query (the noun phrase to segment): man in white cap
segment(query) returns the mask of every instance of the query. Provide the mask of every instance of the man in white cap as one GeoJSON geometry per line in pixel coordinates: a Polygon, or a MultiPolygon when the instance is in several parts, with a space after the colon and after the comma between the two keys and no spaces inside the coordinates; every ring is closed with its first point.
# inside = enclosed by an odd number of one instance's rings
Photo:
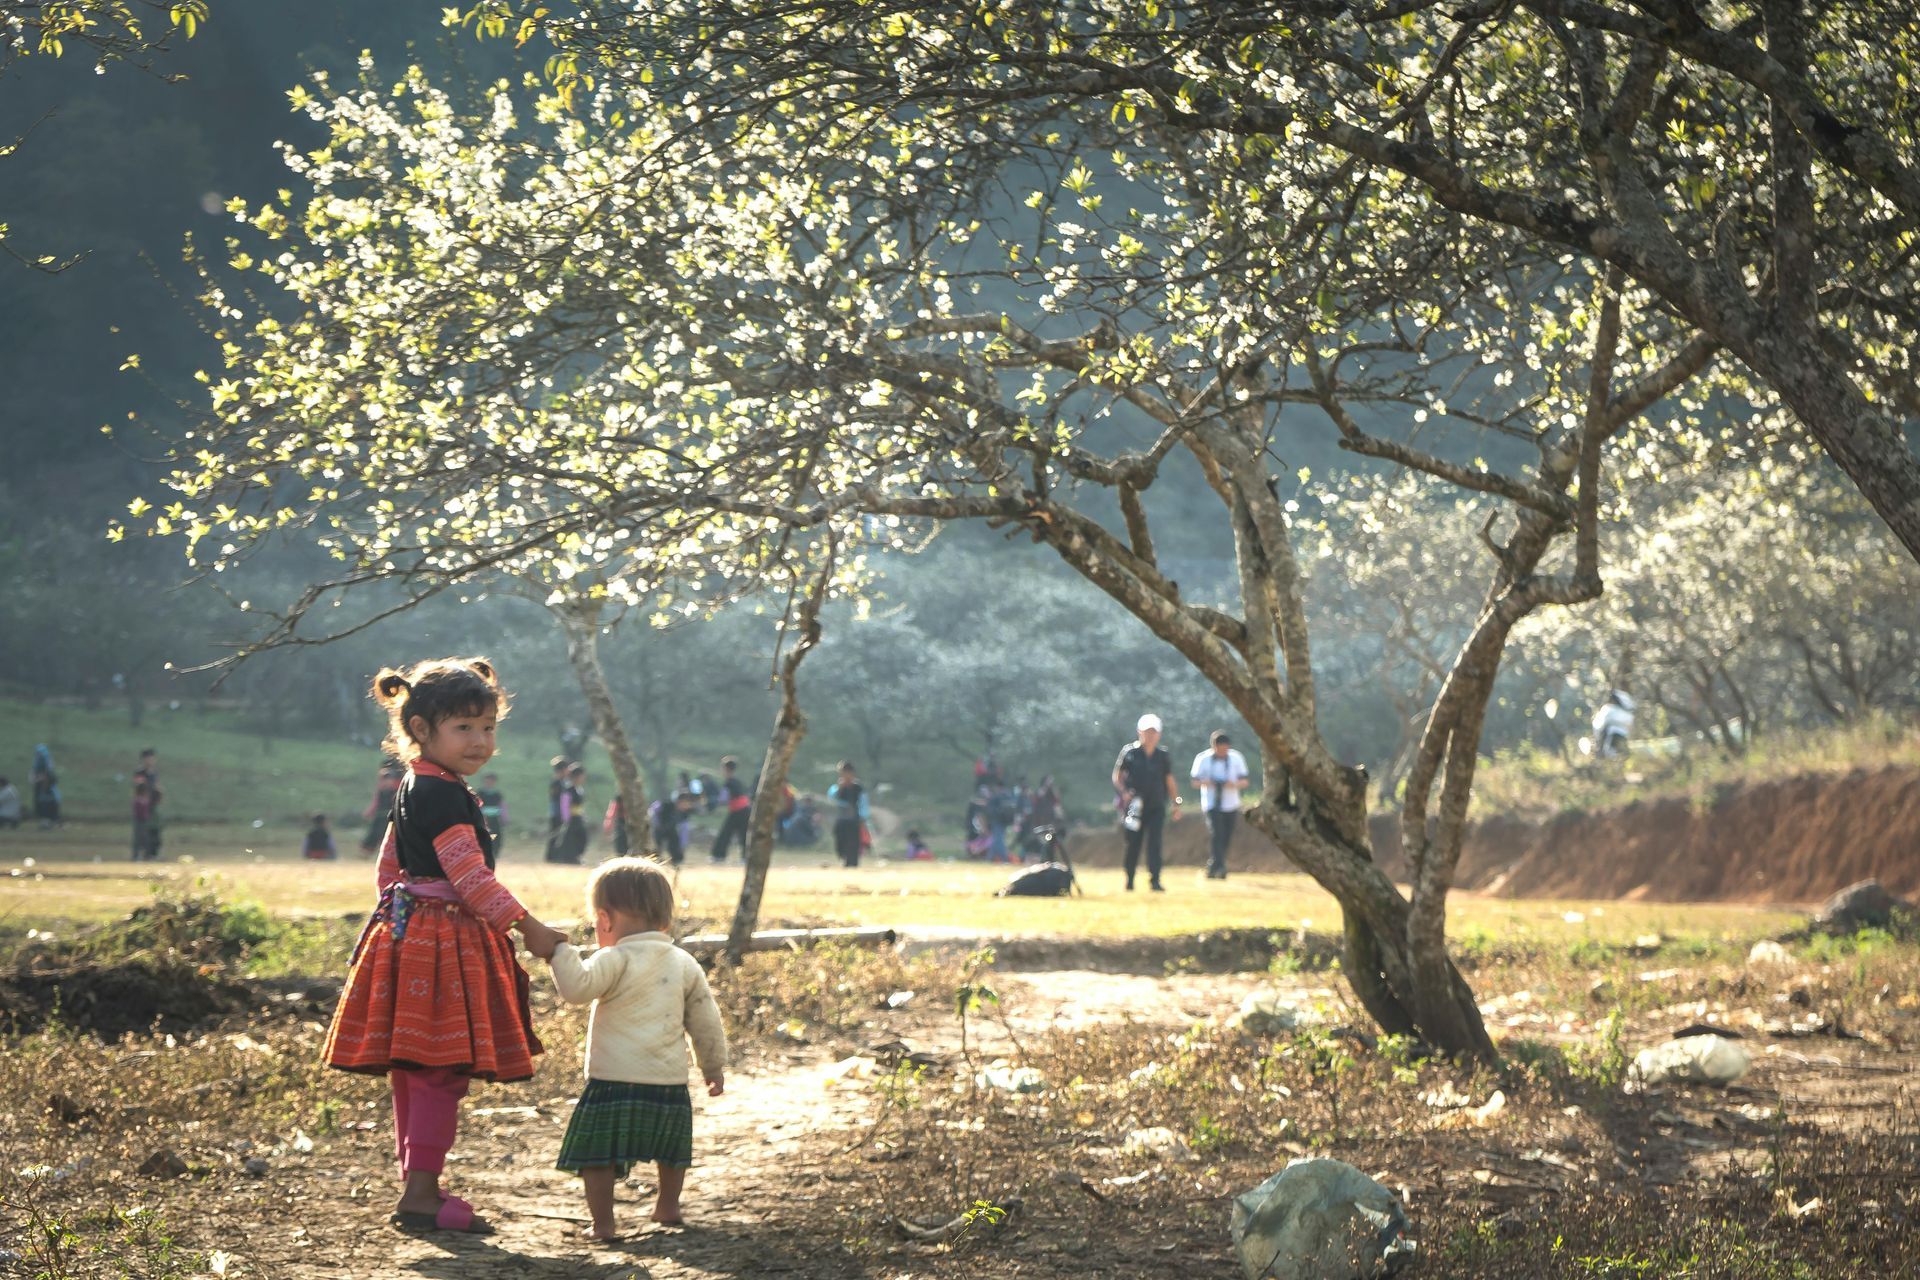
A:
{"type": "Polygon", "coordinates": [[[1138,738],[1121,751],[1112,774],[1113,785],[1122,796],[1125,814],[1125,859],[1126,889],[1131,892],[1144,843],[1151,891],[1164,891],[1161,883],[1163,831],[1170,807],[1176,820],[1181,802],[1170,756],[1160,744],[1162,725],[1158,716],[1150,713],[1140,717],[1137,726],[1138,738]]]}

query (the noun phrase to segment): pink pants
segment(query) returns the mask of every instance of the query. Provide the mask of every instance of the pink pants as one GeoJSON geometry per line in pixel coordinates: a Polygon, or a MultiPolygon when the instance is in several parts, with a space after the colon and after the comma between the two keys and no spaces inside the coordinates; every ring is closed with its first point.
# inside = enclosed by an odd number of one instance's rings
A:
{"type": "Polygon", "coordinates": [[[403,1172],[441,1172],[457,1131],[458,1105],[468,1091],[470,1079],[466,1074],[445,1068],[397,1069],[391,1072],[397,1154],[403,1172]]]}

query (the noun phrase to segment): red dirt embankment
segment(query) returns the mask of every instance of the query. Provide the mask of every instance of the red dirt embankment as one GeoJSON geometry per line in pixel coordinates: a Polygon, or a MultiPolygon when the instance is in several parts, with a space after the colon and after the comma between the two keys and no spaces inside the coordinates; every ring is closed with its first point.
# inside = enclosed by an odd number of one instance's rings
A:
{"type": "MultiPolygon", "coordinates": [[[[1469,826],[1456,886],[1504,896],[1585,899],[1630,898],[1665,901],[1815,902],[1856,881],[1875,877],[1898,896],[1920,895],[1920,769],[1885,767],[1834,774],[1804,775],[1725,788],[1708,803],[1681,798],[1639,802],[1608,811],[1564,814],[1544,822],[1495,817],[1469,826]]],[[[1291,864],[1256,833],[1237,831],[1230,863],[1232,870],[1291,870],[1291,864]]],[[[1122,847],[1117,829],[1075,833],[1069,848],[1076,862],[1088,866],[1117,865],[1122,847]]],[[[1190,819],[1168,830],[1167,860],[1174,865],[1203,865],[1207,856],[1204,823],[1190,819]]],[[[1404,878],[1396,818],[1382,814],[1373,821],[1374,848],[1391,873],[1404,878]]]]}

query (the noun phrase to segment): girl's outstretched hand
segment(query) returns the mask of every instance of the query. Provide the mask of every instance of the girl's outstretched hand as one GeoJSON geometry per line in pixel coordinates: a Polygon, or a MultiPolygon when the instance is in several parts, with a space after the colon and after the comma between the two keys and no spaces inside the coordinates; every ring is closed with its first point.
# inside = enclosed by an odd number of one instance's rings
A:
{"type": "Polygon", "coordinates": [[[528,915],[518,925],[524,944],[530,953],[542,960],[551,960],[558,946],[567,939],[565,934],[528,915]]]}

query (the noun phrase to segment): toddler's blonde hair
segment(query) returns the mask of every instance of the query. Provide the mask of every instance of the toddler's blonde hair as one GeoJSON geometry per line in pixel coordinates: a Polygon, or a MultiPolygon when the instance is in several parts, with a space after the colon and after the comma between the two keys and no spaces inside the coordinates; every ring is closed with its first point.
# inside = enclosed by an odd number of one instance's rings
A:
{"type": "Polygon", "coordinates": [[[587,899],[590,913],[599,910],[622,913],[665,930],[672,922],[674,902],[672,883],[656,862],[648,858],[628,856],[606,860],[593,869],[587,885],[587,899]]]}

